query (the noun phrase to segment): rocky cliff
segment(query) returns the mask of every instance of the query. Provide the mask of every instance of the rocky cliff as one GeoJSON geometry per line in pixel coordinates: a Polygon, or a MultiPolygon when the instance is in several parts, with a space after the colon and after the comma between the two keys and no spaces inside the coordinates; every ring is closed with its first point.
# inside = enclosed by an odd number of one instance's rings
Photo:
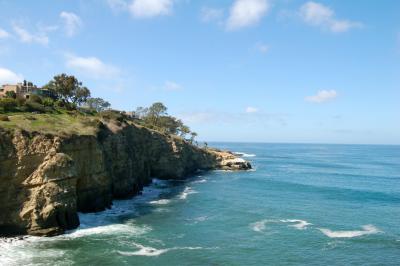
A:
{"type": "Polygon", "coordinates": [[[151,182],[151,177],[166,179],[182,178],[199,169],[208,169],[243,170],[251,168],[249,163],[236,157],[231,153],[197,147],[179,138],[130,124],[116,126],[99,123],[94,134],[78,135],[47,134],[20,130],[7,130],[0,128],[0,236],[26,234],[45,236],[56,235],[79,226],[78,212],[91,212],[100,211],[111,206],[113,199],[129,198],[139,193],[143,187],[151,182]]]}

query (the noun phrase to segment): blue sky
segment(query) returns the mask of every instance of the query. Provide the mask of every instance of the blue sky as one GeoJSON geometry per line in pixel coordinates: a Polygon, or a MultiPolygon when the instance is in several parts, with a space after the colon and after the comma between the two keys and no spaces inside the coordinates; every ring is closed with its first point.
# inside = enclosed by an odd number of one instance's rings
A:
{"type": "Polygon", "coordinates": [[[43,85],[56,74],[64,72],[75,75],[91,89],[93,96],[102,97],[110,101],[115,109],[133,110],[138,106],[145,106],[160,100],[169,107],[169,113],[180,117],[194,130],[198,132],[200,140],[215,141],[352,143],[400,144],[400,1],[384,0],[378,1],[352,0],[311,1],[301,0],[228,0],[213,1],[175,0],[106,0],[10,1],[0,0],[0,83],[10,83],[23,79],[28,79],[39,85],[43,85]]]}

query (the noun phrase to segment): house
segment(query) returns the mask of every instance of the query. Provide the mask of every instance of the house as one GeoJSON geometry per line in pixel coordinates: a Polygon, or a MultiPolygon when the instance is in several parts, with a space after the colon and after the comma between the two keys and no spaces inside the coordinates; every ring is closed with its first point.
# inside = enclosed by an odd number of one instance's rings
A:
{"type": "Polygon", "coordinates": [[[6,96],[8,91],[9,92],[13,92],[15,93],[17,97],[27,98],[28,100],[30,95],[35,94],[44,97],[54,97],[54,93],[48,90],[39,88],[31,82],[27,82],[25,79],[23,83],[17,83],[16,85],[4,84],[0,89],[0,98],[6,96]]]}

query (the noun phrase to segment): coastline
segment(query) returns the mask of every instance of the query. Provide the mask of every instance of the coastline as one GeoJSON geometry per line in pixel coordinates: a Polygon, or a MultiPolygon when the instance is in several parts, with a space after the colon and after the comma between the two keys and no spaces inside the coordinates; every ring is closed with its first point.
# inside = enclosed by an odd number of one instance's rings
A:
{"type": "Polygon", "coordinates": [[[0,219],[0,236],[20,235],[53,236],[78,227],[80,222],[77,212],[95,212],[102,211],[110,207],[114,199],[127,199],[138,195],[146,185],[150,184],[153,177],[161,179],[182,179],[200,170],[222,169],[227,170],[245,170],[251,168],[251,164],[229,152],[208,148],[201,148],[173,135],[164,134],[127,122],[118,124],[113,120],[106,123],[99,123],[89,130],[96,133],[88,135],[64,134],[59,135],[19,130],[0,130],[0,139],[2,144],[0,148],[0,176],[2,181],[0,185],[2,205],[0,219]]]}

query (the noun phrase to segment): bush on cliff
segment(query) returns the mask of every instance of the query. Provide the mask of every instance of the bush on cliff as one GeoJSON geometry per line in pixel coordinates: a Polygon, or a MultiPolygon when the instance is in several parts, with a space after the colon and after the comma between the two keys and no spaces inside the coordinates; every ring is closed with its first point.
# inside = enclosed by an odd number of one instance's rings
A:
{"type": "Polygon", "coordinates": [[[40,96],[33,94],[32,93],[29,97],[29,98],[28,102],[32,102],[42,104],[42,98],[40,96]]]}
{"type": "Polygon", "coordinates": [[[15,111],[17,106],[17,101],[13,98],[2,98],[4,99],[0,99],[0,106],[3,110],[5,112],[15,111]]]}
{"type": "Polygon", "coordinates": [[[31,101],[27,101],[23,107],[23,110],[30,112],[38,112],[42,113],[46,112],[46,108],[41,104],[36,102],[31,101]]]}

